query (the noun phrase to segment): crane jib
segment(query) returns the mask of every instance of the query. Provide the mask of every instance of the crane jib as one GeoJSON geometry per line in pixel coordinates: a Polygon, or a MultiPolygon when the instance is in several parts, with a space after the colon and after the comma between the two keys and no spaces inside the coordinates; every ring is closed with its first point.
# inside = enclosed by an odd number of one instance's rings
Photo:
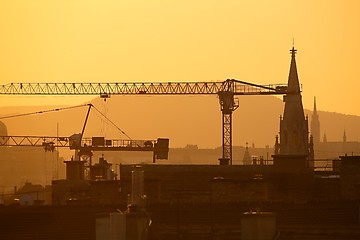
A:
{"type": "Polygon", "coordinates": [[[159,82],[155,83],[147,82],[118,83],[120,82],[108,83],[11,83],[0,86],[0,95],[97,95],[106,100],[112,95],[217,95],[221,106],[222,116],[222,137],[223,153],[220,159],[220,164],[232,164],[232,112],[236,110],[239,105],[236,96],[241,95],[285,95],[287,92],[287,84],[279,84],[261,85],[242,81],[234,79],[228,79],[224,81],[204,82],[159,82]]]}
{"type": "Polygon", "coordinates": [[[225,80],[227,81],[207,82],[160,82],[156,83],[146,82],[120,83],[116,82],[112,83],[13,83],[2,85],[0,87],[0,95],[98,95],[104,98],[108,98],[111,95],[133,95],[142,94],[159,95],[188,94],[196,94],[215,95],[222,91],[229,91],[237,95],[279,94],[286,94],[286,85],[275,84],[269,85],[260,85],[232,79],[225,80]]]}

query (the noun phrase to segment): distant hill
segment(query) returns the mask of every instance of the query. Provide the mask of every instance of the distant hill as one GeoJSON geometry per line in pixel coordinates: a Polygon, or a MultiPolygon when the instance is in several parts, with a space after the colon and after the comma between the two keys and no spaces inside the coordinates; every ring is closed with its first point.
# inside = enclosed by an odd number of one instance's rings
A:
{"type": "MultiPolygon", "coordinates": [[[[105,102],[97,97],[92,102],[97,108],[133,139],[155,139],[159,137],[170,137],[170,147],[182,147],[188,144],[196,144],[202,148],[213,148],[221,145],[222,119],[220,108],[217,97],[211,96],[113,96],[105,102]]],[[[261,96],[257,97],[241,96],[239,109],[233,113],[233,145],[245,145],[247,141],[251,146],[253,142],[256,147],[274,146],[275,136],[279,131],[279,117],[283,111],[283,101],[275,96],[261,96]]],[[[57,124],[59,127],[59,135],[68,136],[74,133],[81,132],[87,110],[86,106],[65,111],[34,115],[0,120],[7,124],[9,135],[57,135],[57,124]]],[[[319,111],[319,116],[321,124],[321,139],[325,130],[328,141],[341,141],[345,128],[348,141],[360,141],[360,117],[342,114],[319,111]]],[[[119,131],[101,118],[99,113],[92,111],[85,132],[85,136],[103,136],[115,138],[121,137],[119,131]]],[[[31,112],[56,108],[60,106],[38,106],[34,107],[1,107],[0,116],[31,112]]],[[[312,111],[306,109],[305,113],[309,115],[309,123],[310,123],[312,111]]]]}

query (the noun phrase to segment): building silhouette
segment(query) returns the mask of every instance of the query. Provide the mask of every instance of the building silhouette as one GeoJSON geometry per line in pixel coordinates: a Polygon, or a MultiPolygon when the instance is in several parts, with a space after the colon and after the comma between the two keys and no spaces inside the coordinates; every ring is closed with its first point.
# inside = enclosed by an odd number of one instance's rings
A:
{"type": "Polygon", "coordinates": [[[284,98],[285,105],[284,108],[284,113],[283,117],[280,121],[280,145],[279,154],[284,155],[308,155],[309,153],[308,119],[304,116],[304,112],[302,103],[302,99],[296,64],[295,56],[297,49],[296,51],[293,46],[291,50],[291,62],[289,75],[288,80],[288,87],[286,96],[284,98]]]}
{"type": "Polygon", "coordinates": [[[287,93],[284,97],[284,112],[283,117],[280,117],[280,139],[276,137],[274,161],[274,165],[281,171],[292,171],[296,169],[296,171],[306,171],[313,166],[314,153],[313,148],[313,140],[311,135],[309,139],[308,122],[308,118],[305,116],[302,101],[301,90],[298,76],[295,56],[297,51],[294,47],[290,50],[291,54],[291,62],[288,80],[287,93]]]}
{"type": "Polygon", "coordinates": [[[320,124],[319,117],[317,111],[316,101],[316,97],[314,97],[314,105],[311,122],[311,134],[313,138],[314,144],[316,144],[320,142],[320,124]]]}
{"type": "Polygon", "coordinates": [[[319,114],[317,109],[316,98],[314,100],[314,107],[312,115],[311,124],[311,135],[313,136],[314,146],[314,150],[316,158],[322,160],[327,159],[331,160],[336,158],[341,155],[358,155],[360,152],[360,142],[356,141],[349,141],[345,129],[344,130],[342,136],[340,134],[337,141],[329,141],[325,132],[323,134],[323,138],[324,139],[320,140],[320,121],[319,114]]]}
{"type": "Polygon", "coordinates": [[[243,159],[243,164],[248,165],[252,164],[252,160],[248,147],[248,143],[246,143],[246,147],[243,159]]]}

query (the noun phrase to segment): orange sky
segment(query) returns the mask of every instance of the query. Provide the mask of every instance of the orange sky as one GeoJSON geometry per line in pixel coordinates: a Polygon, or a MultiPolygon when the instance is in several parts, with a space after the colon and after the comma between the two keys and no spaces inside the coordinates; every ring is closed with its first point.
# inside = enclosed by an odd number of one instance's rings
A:
{"type": "MultiPolygon", "coordinates": [[[[66,82],[185,81],[203,81],[222,80],[233,78],[260,84],[275,83],[286,83],[289,69],[290,59],[289,50],[292,46],[292,39],[295,38],[295,46],[298,50],[297,61],[300,80],[303,86],[303,101],[306,108],[312,108],[313,96],[317,95],[318,109],[360,115],[359,95],[360,83],[360,13],[360,1],[354,0],[270,0],[224,0],[190,0],[175,1],[145,0],[27,0],[0,0],[0,84],[12,82],[66,82]]],[[[92,97],[8,97],[0,96],[0,106],[16,105],[59,104],[78,104],[92,97]]]]}

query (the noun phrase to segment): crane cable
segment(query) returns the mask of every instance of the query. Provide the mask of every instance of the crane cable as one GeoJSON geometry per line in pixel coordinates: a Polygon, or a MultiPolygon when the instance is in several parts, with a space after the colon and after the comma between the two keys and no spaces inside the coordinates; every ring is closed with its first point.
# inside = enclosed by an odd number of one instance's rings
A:
{"type": "Polygon", "coordinates": [[[89,104],[81,104],[83,105],[79,105],[67,107],[59,108],[48,110],[33,112],[29,113],[19,114],[7,116],[0,117],[0,119],[5,119],[19,117],[33,115],[37,114],[41,114],[51,112],[59,111],[64,110],[77,108],[87,106],[89,106],[89,104]]]}
{"type": "Polygon", "coordinates": [[[113,122],[105,115],[93,105],[91,106],[103,117],[109,122],[117,129],[123,134],[130,140],[134,140],[130,137],[122,130],[113,122]]]}
{"type": "Polygon", "coordinates": [[[98,113],[108,121],[117,129],[123,134],[130,140],[134,140],[131,138],[104,114],[96,108],[93,104],[89,103],[87,104],[85,104],[67,107],[59,108],[48,110],[33,112],[29,113],[19,114],[7,116],[0,117],[0,119],[5,119],[19,117],[27,116],[52,112],[71,109],[87,106],[90,106],[94,108],[98,113]]]}
{"type": "MultiPolygon", "coordinates": [[[[105,138],[106,136],[106,135],[108,131],[107,132],[108,128],[108,125],[105,118],[101,117],[101,132],[104,136],[105,138]]],[[[101,111],[103,112],[106,117],[108,112],[107,106],[107,102],[106,101],[102,101],[101,107],[101,111]]]]}

